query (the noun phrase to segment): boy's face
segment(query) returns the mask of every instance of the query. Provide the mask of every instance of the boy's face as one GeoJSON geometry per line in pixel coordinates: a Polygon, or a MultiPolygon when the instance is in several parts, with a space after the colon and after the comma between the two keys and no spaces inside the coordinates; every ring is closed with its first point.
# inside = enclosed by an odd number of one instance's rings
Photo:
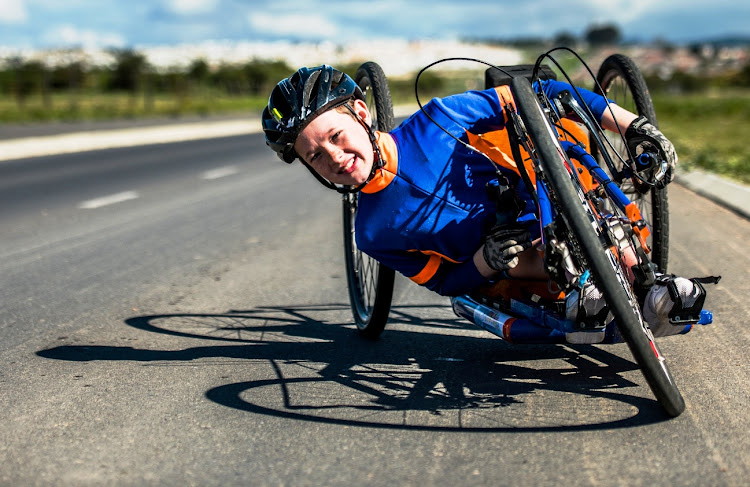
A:
{"type": "MultiPolygon", "coordinates": [[[[296,153],[319,174],[333,183],[352,186],[364,183],[370,174],[374,158],[373,149],[367,132],[364,127],[347,112],[342,112],[332,109],[316,117],[299,135],[294,145],[296,153]]],[[[369,125],[370,117],[364,102],[356,100],[353,109],[369,125]]]]}

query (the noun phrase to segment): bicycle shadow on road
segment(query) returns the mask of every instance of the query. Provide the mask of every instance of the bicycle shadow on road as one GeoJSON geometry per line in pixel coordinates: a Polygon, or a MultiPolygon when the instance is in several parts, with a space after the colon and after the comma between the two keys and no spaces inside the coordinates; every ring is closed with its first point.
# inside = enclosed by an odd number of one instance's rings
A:
{"type": "Polygon", "coordinates": [[[649,394],[651,390],[624,377],[638,372],[635,363],[595,346],[528,345],[514,346],[463,323],[442,310],[445,318],[421,318],[422,313],[433,317],[436,306],[394,306],[384,336],[376,342],[361,339],[347,320],[349,305],[334,304],[311,306],[272,306],[214,314],[172,314],[137,316],[124,321],[138,330],[213,343],[176,350],[153,350],[101,345],[64,345],[36,352],[43,358],[71,361],[193,362],[197,366],[202,359],[231,358],[251,361],[253,380],[216,386],[204,394],[210,400],[230,408],[277,417],[344,425],[421,430],[482,431],[567,431],[630,427],[659,422],[666,419],[656,401],[632,394],[649,394]]]}

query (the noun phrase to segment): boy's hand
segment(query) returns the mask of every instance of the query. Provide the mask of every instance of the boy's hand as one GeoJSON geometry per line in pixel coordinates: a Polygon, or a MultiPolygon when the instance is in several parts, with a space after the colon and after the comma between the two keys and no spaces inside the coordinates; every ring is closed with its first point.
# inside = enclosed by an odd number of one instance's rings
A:
{"type": "Polygon", "coordinates": [[[674,177],[674,172],[678,159],[673,144],[663,135],[661,131],[652,124],[643,116],[638,116],[629,126],[625,133],[625,138],[632,155],[636,156],[644,152],[656,152],[662,160],[666,161],[668,165],[667,174],[659,181],[657,181],[657,187],[664,188],[674,177]]]}
{"type": "Polygon", "coordinates": [[[528,230],[515,226],[502,225],[494,227],[491,232],[486,238],[483,250],[483,256],[489,267],[498,272],[504,272],[517,266],[519,261],[518,254],[526,249],[530,248],[532,244],[530,234],[528,230]]]}

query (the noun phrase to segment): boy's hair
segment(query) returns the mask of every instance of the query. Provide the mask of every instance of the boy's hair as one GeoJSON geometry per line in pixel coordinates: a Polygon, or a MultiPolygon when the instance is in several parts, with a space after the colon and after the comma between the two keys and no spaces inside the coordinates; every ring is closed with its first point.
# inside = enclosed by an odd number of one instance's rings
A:
{"type": "Polygon", "coordinates": [[[354,99],[349,99],[347,102],[333,107],[334,110],[340,113],[345,113],[351,116],[356,119],[356,115],[352,111],[355,102],[354,99]]]}

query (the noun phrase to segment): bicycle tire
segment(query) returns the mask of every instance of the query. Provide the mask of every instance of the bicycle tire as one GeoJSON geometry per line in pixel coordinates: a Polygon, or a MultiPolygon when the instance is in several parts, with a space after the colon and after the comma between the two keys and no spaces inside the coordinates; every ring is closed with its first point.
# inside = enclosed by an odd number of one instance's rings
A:
{"type": "MultiPolygon", "coordinates": [[[[645,117],[658,128],[657,118],[647,85],[637,65],[627,55],[613,54],[606,58],[597,72],[597,84],[594,89],[596,93],[601,94],[616,102],[619,106],[645,117]]],[[[639,208],[643,217],[650,225],[651,233],[648,242],[652,249],[651,259],[658,267],[661,272],[667,272],[669,253],[669,213],[667,189],[650,188],[646,193],[638,191],[630,180],[621,184],[621,189],[639,208]]],[[[619,134],[609,137],[614,148],[623,158],[627,160],[627,150],[623,141],[619,134]]],[[[592,144],[592,154],[607,172],[607,167],[599,153],[599,148],[592,144]]],[[[613,159],[617,165],[620,160],[616,155],[613,159]]],[[[618,170],[622,169],[619,163],[618,170]]]]}
{"type": "MultiPolygon", "coordinates": [[[[358,193],[343,195],[343,230],[347,283],[353,317],[359,333],[362,337],[373,340],[378,338],[385,328],[390,310],[395,278],[395,272],[363,253],[357,248],[355,234],[355,222],[359,198],[358,193]]],[[[355,75],[355,81],[363,91],[372,119],[373,126],[380,131],[390,131],[394,125],[394,120],[391,96],[386,77],[379,65],[373,62],[366,62],[360,66],[355,75]]]]}
{"type": "Polygon", "coordinates": [[[536,94],[527,80],[516,77],[510,84],[518,112],[542,168],[542,174],[554,195],[560,211],[584,257],[596,285],[603,293],[610,310],[614,317],[619,331],[628,346],[658,402],[669,416],[675,417],[684,411],[685,403],[670,373],[665,360],[656,347],[652,333],[643,320],[633,294],[631,286],[618,262],[608,256],[605,244],[596,232],[589,214],[584,208],[585,202],[577,191],[557,139],[541,108],[536,94]]]}

